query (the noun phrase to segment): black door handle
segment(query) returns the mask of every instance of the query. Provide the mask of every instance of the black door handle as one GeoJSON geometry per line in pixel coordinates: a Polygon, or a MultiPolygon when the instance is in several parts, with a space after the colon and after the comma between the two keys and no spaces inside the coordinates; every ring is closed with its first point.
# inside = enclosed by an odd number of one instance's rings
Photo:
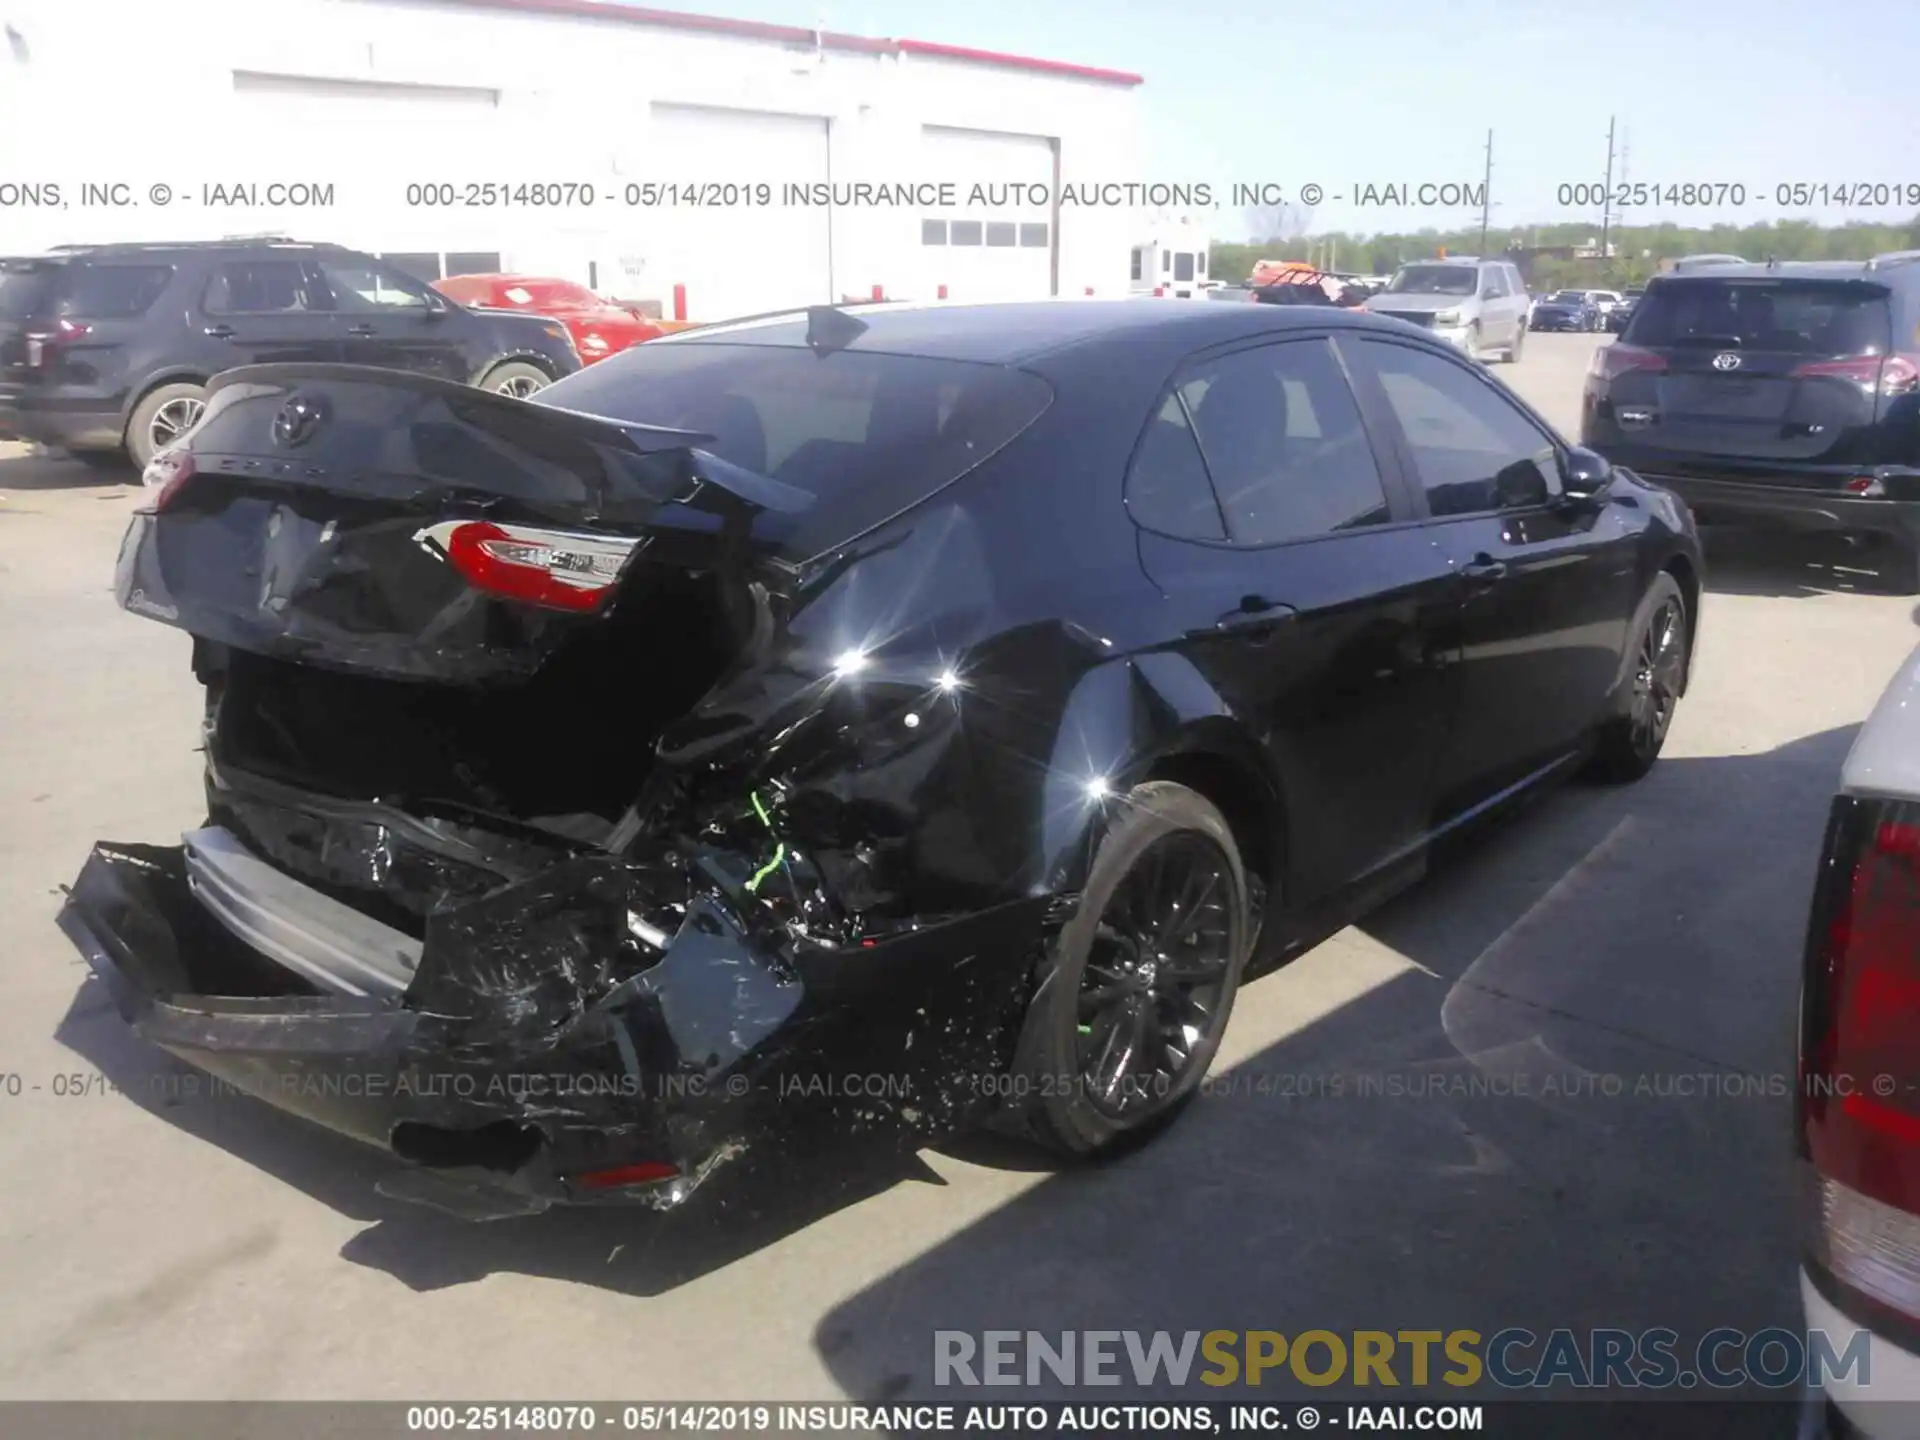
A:
{"type": "Polygon", "coordinates": [[[213,338],[233,338],[234,332],[230,326],[223,324],[215,324],[205,327],[203,333],[207,336],[213,338]]]}
{"type": "Polygon", "coordinates": [[[356,336],[371,336],[375,334],[375,328],[369,324],[362,323],[350,326],[347,333],[356,336]]]}
{"type": "Polygon", "coordinates": [[[1508,567],[1504,562],[1482,553],[1462,568],[1461,574],[1467,579],[1479,583],[1495,583],[1505,578],[1508,574],[1508,567]]]}

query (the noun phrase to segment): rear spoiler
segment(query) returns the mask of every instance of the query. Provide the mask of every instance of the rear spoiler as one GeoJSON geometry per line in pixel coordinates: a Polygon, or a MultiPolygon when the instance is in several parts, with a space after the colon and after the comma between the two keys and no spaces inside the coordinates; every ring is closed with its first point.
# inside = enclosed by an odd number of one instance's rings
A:
{"type": "Polygon", "coordinates": [[[419,373],[356,365],[321,363],[280,363],[238,367],[217,374],[207,389],[208,399],[236,385],[266,385],[291,388],[304,382],[368,384],[437,396],[468,411],[494,415],[509,423],[525,424],[532,417],[591,442],[640,456],[684,452],[690,456],[694,476],[756,509],[795,515],[814,505],[813,493],[746,469],[702,448],[718,437],[708,433],[659,426],[543,403],[537,398],[521,399],[419,373]]]}

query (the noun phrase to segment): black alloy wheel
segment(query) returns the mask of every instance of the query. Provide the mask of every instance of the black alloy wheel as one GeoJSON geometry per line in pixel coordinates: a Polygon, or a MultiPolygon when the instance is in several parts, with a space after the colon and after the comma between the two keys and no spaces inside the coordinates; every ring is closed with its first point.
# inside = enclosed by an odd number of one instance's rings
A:
{"type": "Polygon", "coordinates": [[[1174,831],[1157,838],[1119,883],[1096,926],[1077,992],[1078,1075],[1093,1106],[1121,1121],[1172,1093],[1202,1047],[1215,1040],[1233,958],[1233,925],[1227,910],[1233,889],[1227,858],[1217,844],[1194,831],[1174,831]]]}
{"type": "Polygon", "coordinates": [[[1631,638],[1623,711],[1602,724],[1592,767],[1598,777],[1616,783],[1635,781],[1649,772],[1662,750],[1689,673],[1691,632],[1685,599],[1672,575],[1662,572],[1649,589],[1631,638]]]}
{"type": "Polygon", "coordinates": [[[1112,812],[1075,911],[1048,949],[1028,1014],[1017,1090],[1028,1134],[1056,1151],[1075,1156],[1105,1156],[1133,1148],[1166,1127],[1196,1094],[1224,1036],[1254,933],[1249,881],[1232,833],[1216,806],[1188,787],[1157,780],[1105,801],[1112,812]]]}

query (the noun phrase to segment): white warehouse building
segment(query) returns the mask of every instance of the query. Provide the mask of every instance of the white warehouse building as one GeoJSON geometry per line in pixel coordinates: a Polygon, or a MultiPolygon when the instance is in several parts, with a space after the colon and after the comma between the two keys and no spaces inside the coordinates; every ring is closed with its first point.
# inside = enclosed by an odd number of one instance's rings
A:
{"type": "Polygon", "coordinates": [[[497,269],[570,278],[621,299],[658,300],[669,315],[677,293],[695,321],[853,297],[991,299],[1126,294],[1138,216],[1151,196],[1137,183],[1136,74],[911,40],[872,38],[584,0],[174,0],[160,12],[131,0],[0,0],[0,254],[66,244],[278,233],[381,253],[424,277],[497,269]]]}

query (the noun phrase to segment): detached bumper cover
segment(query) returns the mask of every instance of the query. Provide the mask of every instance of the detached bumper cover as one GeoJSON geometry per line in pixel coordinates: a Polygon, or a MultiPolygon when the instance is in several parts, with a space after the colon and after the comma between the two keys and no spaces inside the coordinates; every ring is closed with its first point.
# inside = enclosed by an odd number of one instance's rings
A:
{"type": "Polygon", "coordinates": [[[960,1127],[982,1109],[1010,1058],[1048,900],[1043,897],[924,927],[850,951],[798,946],[757,931],[721,892],[685,891],[684,923],[661,950],[636,937],[635,914],[654,913],[672,872],[608,857],[578,859],[429,918],[417,972],[402,996],[329,994],[252,947],[193,896],[183,848],[99,844],[74,884],[60,921],[138,1033],[221,1084],[416,1163],[380,1189],[475,1219],[528,1213],[558,1202],[637,1201],[664,1208],[685,1199],[718,1165],[755,1150],[817,1149],[825,1139],[932,1137],[960,1127]]]}

